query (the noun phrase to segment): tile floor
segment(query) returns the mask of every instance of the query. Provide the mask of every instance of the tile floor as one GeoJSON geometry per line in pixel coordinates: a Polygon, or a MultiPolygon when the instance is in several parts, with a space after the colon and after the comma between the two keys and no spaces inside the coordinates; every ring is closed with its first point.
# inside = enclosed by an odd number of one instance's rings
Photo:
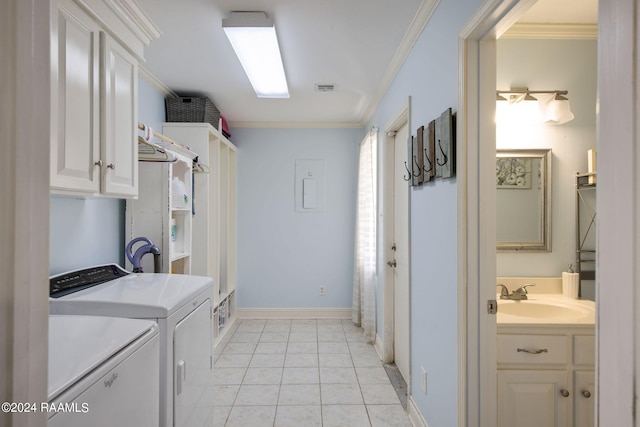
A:
{"type": "Polygon", "coordinates": [[[214,365],[213,412],[209,413],[210,425],[218,427],[250,427],[285,426],[304,427],[320,426],[329,427],[371,427],[412,426],[372,345],[367,343],[360,329],[347,320],[237,320],[216,350],[216,359],[214,365]]]}

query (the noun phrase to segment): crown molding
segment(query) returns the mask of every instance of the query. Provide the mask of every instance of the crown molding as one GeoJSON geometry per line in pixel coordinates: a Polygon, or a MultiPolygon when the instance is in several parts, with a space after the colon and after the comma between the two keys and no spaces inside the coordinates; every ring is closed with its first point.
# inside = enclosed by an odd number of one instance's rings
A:
{"type": "Polygon", "coordinates": [[[148,46],[150,42],[161,37],[162,33],[155,23],[151,19],[142,7],[138,4],[136,0],[104,0],[107,5],[128,25],[131,30],[137,33],[138,37],[142,40],[144,44],[148,46]]]}
{"type": "Polygon", "coordinates": [[[244,122],[240,121],[241,122],[229,122],[229,127],[236,128],[328,128],[357,128],[359,129],[363,127],[361,123],[349,122],[266,122],[248,121],[244,122]]]}
{"type": "Polygon", "coordinates": [[[441,0],[423,0],[416,13],[390,63],[380,85],[377,89],[362,118],[360,127],[362,127],[369,121],[406,59],[417,40],[434,13],[440,1],[441,0]]]}
{"type": "Polygon", "coordinates": [[[151,86],[156,90],[165,96],[176,96],[178,95],[167,86],[159,79],[141,64],[140,64],[138,68],[139,77],[140,77],[151,86]]]}
{"type": "Polygon", "coordinates": [[[596,24],[553,24],[519,23],[510,27],[500,38],[543,39],[588,39],[593,40],[597,39],[598,28],[596,24]]]}

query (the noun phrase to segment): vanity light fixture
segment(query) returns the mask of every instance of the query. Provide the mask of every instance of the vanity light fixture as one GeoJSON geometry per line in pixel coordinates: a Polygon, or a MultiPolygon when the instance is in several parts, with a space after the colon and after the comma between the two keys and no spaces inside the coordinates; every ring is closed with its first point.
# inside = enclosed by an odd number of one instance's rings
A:
{"type": "Polygon", "coordinates": [[[498,101],[509,101],[510,104],[516,104],[522,101],[537,101],[543,123],[556,124],[562,124],[572,120],[574,116],[570,109],[569,101],[567,97],[568,91],[555,90],[543,91],[532,91],[525,87],[514,87],[509,90],[498,90],[496,93],[498,101]],[[536,97],[532,96],[534,93],[536,97]]]}
{"type": "Polygon", "coordinates": [[[288,88],[273,19],[267,17],[265,12],[232,12],[229,17],[222,20],[222,26],[258,97],[263,98],[289,98],[288,88]]]}
{"type": "Polygon", "coordinates": [[[544,102],[540,101],[540,108],[543,120],[545,123],[556,124],[562,124],[574,119],[573,113],[571,112],[568,98],[557,92],[552,98],[544,102]]]}

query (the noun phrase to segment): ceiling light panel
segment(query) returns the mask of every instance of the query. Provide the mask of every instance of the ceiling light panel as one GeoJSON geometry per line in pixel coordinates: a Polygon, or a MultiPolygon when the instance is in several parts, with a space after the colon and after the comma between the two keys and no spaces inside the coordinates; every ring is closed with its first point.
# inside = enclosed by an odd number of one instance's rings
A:
{"type": "Polygon", "coordinates": [[[289,98],[289,93],[274,24],[272,19],[267,18],[266,14],[262,12],[232,12],[230,17],[222,20],[222,26],[252,85],[258,97],[265,98],[289,98]]]}

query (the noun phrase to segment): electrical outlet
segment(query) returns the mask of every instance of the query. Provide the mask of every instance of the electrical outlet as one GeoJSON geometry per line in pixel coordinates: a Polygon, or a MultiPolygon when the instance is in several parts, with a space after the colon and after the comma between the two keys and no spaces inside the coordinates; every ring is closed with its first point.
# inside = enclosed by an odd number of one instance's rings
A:
{"type": "Polygon", "coordinates": [[[424,367],[421,366],[421,388],[425,395],[427,394],[427,373],[424,367]]]}
{"type": "Polygon", "coordinates": [[[326,295],[325,294],[325,287],[321,286],[323,287],[320,287],[319,291],[319,295],[322,296],[326,295]]]}

